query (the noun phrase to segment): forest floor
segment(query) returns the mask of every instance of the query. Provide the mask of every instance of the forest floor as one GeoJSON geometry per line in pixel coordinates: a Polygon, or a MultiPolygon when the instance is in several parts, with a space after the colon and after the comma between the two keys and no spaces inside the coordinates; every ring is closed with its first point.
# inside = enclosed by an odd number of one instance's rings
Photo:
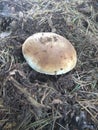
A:
{"type": "Polygon", "coordinates": [[[0,130],[65,130],[98,130],[98,4],[97,0],[50,0],[52,1],[46,0],[1,0],[0,3],[0,130]],[[41,74],[35,71],[29,67],[24,58],[22,54],[22,45],[27,38],[37,32],[54,32],[63,36],[67,38],[74,46],[77,52],[78,61],[76,67],[71,71],[65,74],[58,76],[52,76],[41,74]]]}

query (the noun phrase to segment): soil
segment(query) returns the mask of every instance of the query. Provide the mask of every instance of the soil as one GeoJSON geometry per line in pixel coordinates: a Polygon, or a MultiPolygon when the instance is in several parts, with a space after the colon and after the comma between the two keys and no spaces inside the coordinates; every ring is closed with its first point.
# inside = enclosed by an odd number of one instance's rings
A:
{"type": "Polygon", "coordinates": [[[97,9],[98,3],[96,0],[92,1],[87,1],[79,3],[76,1],[70,3],[70,1],[60,1],[56,0],[49,2],[50,1],[43,2],[45,1],[22,1],[12,0],[14,1],[6,0],[2,0],[0,3],[0,61],[0,130],[65,130],[98,130],[98,41],[98,14],[97,9]],[[61,35],[67,38],[74,46],[77,52],[78,59],[76,67],[71,71],[66,74],[61,75],[57,76],[52,76],[39,73],[30,68],[26,62],[22,54],[22,45],[27,38],[33,34],[39,32],[51,32],[51,31],[61,35]]]}

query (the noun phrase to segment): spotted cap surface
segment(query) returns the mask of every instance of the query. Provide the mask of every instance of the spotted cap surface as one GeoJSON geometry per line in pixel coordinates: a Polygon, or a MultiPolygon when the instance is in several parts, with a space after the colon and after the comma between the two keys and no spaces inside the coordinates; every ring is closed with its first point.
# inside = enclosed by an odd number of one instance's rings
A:
{"type": "Polygon", "coordinates": [[[22,52],[24,57],[27,62],[31,67],[32,68],[36,71],[42,73],[52,75],[59,75],[64,74],[68,72],[74,68],[76,64],[77,60],[77,56],[76,51],[72,44],[65,38],[64,37],[54,33],[50,32],[40,32],[42,33],[38,33],[34,34],[26,39],[22,46],[22,52]]]}

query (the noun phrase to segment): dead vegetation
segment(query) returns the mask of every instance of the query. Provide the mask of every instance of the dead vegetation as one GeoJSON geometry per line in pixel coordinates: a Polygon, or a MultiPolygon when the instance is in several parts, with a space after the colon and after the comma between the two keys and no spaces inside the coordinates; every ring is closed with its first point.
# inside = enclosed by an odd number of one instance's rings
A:
{"type": "Polygon", "coordinates": [[[24,0],[16,1],[14,0],[9,2],[9,0],[1,0],[0,5],[4,6],[4,4],[8,4],[8,8],[7,12],[2,13],[3,8],[0,7],[0,33],[3,33],[0,36],[0,129],[3,130],[43,130],[49,129],[50,130],[98,130],[98,41],[98,3],[96,0],[83,1],[71,0],[68,1],[62,0],[61,1],[57,0],[46,1],[42,0],[28,0],[30,1],[24,0]],[[50,76],[38,73],[31,69],[27,64],[22,55],[21,47],[25,39],[29,36],[37,32],[41,32],[45,32],[50,31],[55,32],[63,36],[68,38],[73,44],[77,50],[78,60],[76,68],[72,71],[64,75],[58,76],[50,76]],[[9,35],[5,36],[5,32],[8,32],[9,35]]]}

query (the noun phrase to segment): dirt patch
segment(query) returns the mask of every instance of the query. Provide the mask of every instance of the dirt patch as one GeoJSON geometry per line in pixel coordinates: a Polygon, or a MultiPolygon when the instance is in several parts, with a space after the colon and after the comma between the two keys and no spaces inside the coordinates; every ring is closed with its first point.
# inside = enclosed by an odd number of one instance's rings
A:
{"type": "Polygon", "coordinates": [[[46,130],[46,129],[53,130],[92,130],[98,130],[98,65],[98,28],[97,11],[97,7],[98,1],[87,1],[79,3],[78,1],[71,2],[69,1],[63,1],[53,0],[50,2],[47,0],[46,2],[42,1],[22,1],[13,0],[15,3],[7,1],[0,1],[0,11],[1,9],[0,18],[0,82],[0,130],[7,130],[46,130]],[[51,32],[51,31],[61,35],[69,39],[77,50],[78,60],[76,67],[73,70],[66,74],[58,76],[51,76],[38,73],[30,68],[23,57],[21,48],[23,43],[27,37],[37,32],[51,32]],[[6,11],[4,5],[6,4],[6,11]]]}

